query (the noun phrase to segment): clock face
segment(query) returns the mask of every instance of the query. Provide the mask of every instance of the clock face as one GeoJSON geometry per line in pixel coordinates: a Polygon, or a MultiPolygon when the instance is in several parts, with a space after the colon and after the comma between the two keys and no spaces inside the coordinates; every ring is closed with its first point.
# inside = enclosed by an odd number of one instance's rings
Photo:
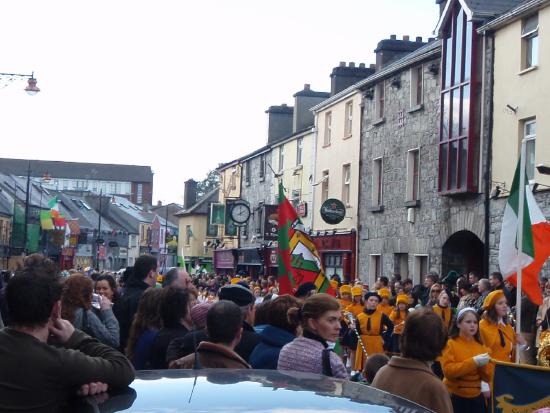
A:
{"type": "Polygon", "coordinates": [[[234,222],[238,224],[242,224],[246,223],[249,219],[251,214],[250,209],[247,204],[239,202],[234,204],[231,210],[231,218],[234,222]]]}

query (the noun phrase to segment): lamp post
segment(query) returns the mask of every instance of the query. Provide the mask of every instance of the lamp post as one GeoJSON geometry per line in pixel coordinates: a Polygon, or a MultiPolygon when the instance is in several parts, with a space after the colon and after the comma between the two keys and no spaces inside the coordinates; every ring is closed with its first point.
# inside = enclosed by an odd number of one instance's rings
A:
{"type": "Polygon", "coordinates": [[[13,81],[17,78],[28,78],[27,85],[24,90],[31,96],[36,95],[40,90],[37,86],[37,81],[34,77],[34,71],[30,75],[28,74],[4,73],[0,73],[0,78],[5,78],[9,82],[13,81]]]}

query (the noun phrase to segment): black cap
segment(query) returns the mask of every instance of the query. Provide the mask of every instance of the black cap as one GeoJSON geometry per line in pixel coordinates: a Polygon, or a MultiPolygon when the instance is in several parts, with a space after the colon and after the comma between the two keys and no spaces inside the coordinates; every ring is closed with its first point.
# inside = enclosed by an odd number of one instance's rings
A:
{"type": "Polygon", "coordinates": [[[303,298],[308,296],[311,291],[316,290],[316,285],[312,282],[306,282],[302,284],[301,284],[294,294],[296,298],[303,298]]]}
{"type": "Polygon", "coordinates": [[[238,284],[234,284],[232,285],[227,285],[223,287],[219,290],[219,299],[231,301],[241,307],[254,303],[255,299],[254,295],[250,290],[243,286],[238,284]]]}

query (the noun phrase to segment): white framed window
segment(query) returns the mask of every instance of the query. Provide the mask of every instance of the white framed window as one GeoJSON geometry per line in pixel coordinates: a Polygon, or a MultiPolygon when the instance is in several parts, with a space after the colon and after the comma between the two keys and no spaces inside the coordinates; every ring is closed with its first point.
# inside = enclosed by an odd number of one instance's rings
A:
{"type": "Polygon", "coordinates": [[[429,257],[427,254],[414,254],[413,277],[413,284],[420,284],[424,276],[428,273],[429,257]]]}
{"type": "Polygon", "coordinates": [[[329,172],[330,171],[326,170],[322,172],[322,181],[321,196],[321,200],[322,202],[326,201],[329,197],[329,172]]]}
{"type": "Polygon", "coordinates": [[[350,206],[350,196],[351,174],[351,164],[347,164],[342,166],[342,201],[346,206],[350,206]]]}
{"type": "Polygon", "coordinates": [[[353,118],[353,101],[350,101],[346,103],[345,108],[345,138],[350,137],[352,134],[353,118]]]}
{"type": "Polygon", "coordinates": [[[382,258],[380,254],[370,254],[369,276],[370,281],[371,280],[375,280],[379,277],[381,276],[382,266],[382,258]]]}
{"type": "Polygon", "coordinates": [[[375,112],[378,120],[384,118],[385,112],[385,85],[383,80],[381,83],[377,84],[375,89],[376,105],[375,112]]]}
{"type": "Polygon", "coordinates": [[[397,253],[395,254],[394,255],[394,267],[395,267],[394,271],[396,274],[400,274],[402,280],[409,277],[409,273],[408,254],[406,253],[397,253]]]}
{"type": "Polygon", "coordinates": [[[525,69],[537,66],[539,62],[538,59],[539,48],[538,27],[538,13],[523,20],[522,25],[522,69],[525,69]]]}
{"type": "Polygon", "coordinates": [[[251,160],[245,162],[245,182],[247,186],[250,186],[251,178],[251,160]]]}
{"type": "Polygon", "coordinates": [[[422,104],[423,100],[423,65],[410,69],[410,107],[413,108],[418,106],[422,104]]]}
{"type": "Polygon", "coordinates": [[[303,138],[298,138],[296,144],[296,166],[302,165],[303,147],[303,138]]]}
{"type": "Polygon", "coordinates": [[[188,246],[190,245],[190,242],[192,234],[192,230],[191,225],[186,225],[185,240],[185,245],[188,246]]]}
{"type": "Polygon", "coordinates": [[[278,165],[279,172],[283,171],[284,167],[284,147],[282,144],[279,148],[279,152],[278,165]]]}
{"type": "Polygon", "coordinates": [[[536,139],[536,120],[532,119],[524,122],[524,126],[523,130],[524,138],[526,142],[526,170],[527,176],[530,182],[534,182],[535,175],[535,171],[536,139]]]}
{"type": "Polygon", "coordinates": [[[141,184],[137,184],[137,190],[136,203],[141,204],[143,201],[143,184],[139,183],[141,184]]]}
{"type": "Polygon", "coordinates": [[[332,134],[332,113],[333,112],[329,111],[325,113],[325,120],[324,141],[324,146],[329,146],[331,142],[332,134]]]}
{"type": "Polygon", "coordinates": [[[415,201],[419,199],[419,170],[420,172],[419,163],[419,148],[409,150],[407,154],[407,176],[406,197],[406,201],[415,201]]]}
{"type": "Polygon", "coordinates": [[[294,208],[296,209],[301,200],[301,190],[299,189],[293,189],[291,193],[291,199],[290,201],[294,208]]]}
{"type": "Polygon", "coordinates": [[[372,198],[373,206],[382,206],[382,199],[383,193],[382,189],[383,179],[383,167],[382,162],[383,162],[382,158],[378,158],[373,160],[372,185],[372,198]]]}
{"type": "Polygon", "coordinates": [[[265,155],[261,155],[260,157],[259,174],[260,181],[262,181],[265,179],[266,163],[266,157],[265,155]]]}

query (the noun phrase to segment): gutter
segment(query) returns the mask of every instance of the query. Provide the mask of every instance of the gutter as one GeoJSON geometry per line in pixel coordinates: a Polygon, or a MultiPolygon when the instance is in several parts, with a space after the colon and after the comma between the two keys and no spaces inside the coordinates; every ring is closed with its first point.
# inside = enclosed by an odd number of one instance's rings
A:
{"type": "Polygon", "coordinates": [[[542,7],[550,4],[550,0],[532,0],[526,3],[525,3],[494,19],[486,24],[482,26],[478,29],[478,33],[483,33],[492,30],[497,29],[529,12],[533,11],[533,9],[542,7]]]}

